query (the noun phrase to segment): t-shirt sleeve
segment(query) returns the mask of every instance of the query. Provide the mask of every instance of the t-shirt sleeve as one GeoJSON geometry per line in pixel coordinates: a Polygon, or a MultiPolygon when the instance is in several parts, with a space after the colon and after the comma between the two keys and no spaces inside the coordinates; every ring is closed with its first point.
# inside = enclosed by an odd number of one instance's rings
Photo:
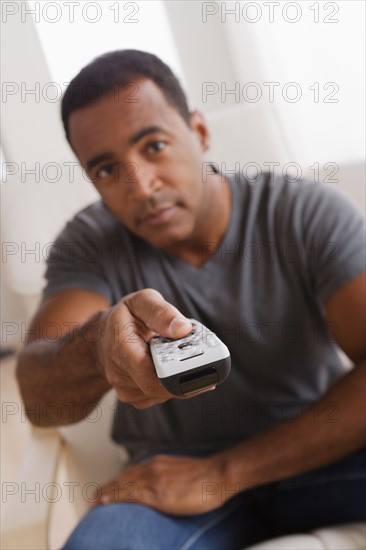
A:
{"type": "Polygon", "coordinates": [[[311,280],[316,293],[323,302],[358,275],[365,271],[365,251],[366,247],[365,232],[365,218],[363,213],[353,201],[342,191],[327,184],[311,184],[304,189],[302,201],[302,227],[304,243],[307,254],[307,262],[311,280]]]}
{"type": "Polygon", "coordinates": [[[80,289],[93,291],[102,295],[111,303],[112,298],[110,286],[103,268],[103,252],[105,248],[102,241],[97,233],[93,233],[81,220],[76,217],[67,224],[50,247],[47,256],[45,277],[46,283],[42,293],[44,299],[61,291],[73,289],[80,289]]]}

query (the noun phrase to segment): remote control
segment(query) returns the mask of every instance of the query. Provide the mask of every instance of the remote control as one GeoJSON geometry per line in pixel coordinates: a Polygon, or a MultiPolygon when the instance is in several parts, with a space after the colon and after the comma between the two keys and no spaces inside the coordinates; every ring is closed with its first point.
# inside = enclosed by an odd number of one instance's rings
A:
{"type": "Polygon", "coordinates": [[[189,319],[192,325],[192,330],[188,335],[177,339],[167,338],[160,335],[153,337],[150,341],[150,350],[158,377],[164,386],[170,393],[179,396],[192,394],[200,390],[220,384],[228,377],[231,367],[231,359],[229,350],[212,331],[194,319],[189,319]]]}

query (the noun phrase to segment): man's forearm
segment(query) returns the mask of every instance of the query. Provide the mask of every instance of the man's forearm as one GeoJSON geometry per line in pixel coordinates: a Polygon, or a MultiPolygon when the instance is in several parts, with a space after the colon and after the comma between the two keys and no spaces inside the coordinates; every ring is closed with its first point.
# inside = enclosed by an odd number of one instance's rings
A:
{"type": "Polygon", "coordinates": [[[29,343],[22,352],[19,358],[17,369],[17,376],[26,412],[32,423],[42,426],[61,425],[77,422],[89,414],[103,396],[111,387],[107,380],[98,367],[97,349],[96,342],[100,334],[98,330],[100,314],[99,312],[80,327],[56,341],[40,340],[29,343]]]}
{"type": "Polygon", "coordinates": [[[366,392],[366,360],[357,364],[355,368],[339,381],[317,402],[296,419],[279,425],[269,431],[217,455],[225,481],[240,484],[241,491],[248,487],[277,481],[307,472],[339,460],[366,445],[366,416],[365,412],[366,392]],[[319,413],[329,411],[329,406],[336,406],[337,416],[328,421],[319,413]]]}

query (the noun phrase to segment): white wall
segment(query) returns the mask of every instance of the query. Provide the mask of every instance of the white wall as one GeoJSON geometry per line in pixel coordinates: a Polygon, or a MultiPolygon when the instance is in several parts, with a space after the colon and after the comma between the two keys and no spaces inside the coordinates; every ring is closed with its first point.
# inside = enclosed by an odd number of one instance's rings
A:
{"type": "MultiPolygon", "coordinates": [[[[263,86],[263,82],[277,82],[281,85],[275,88],[273,105],[279,115],[280,123],[285,133],[292,159],[305,166],[310,166],[316,161],[322,164],[332,161],[342,164],[358,162],[365,159],[364,125],[365,117],[365,29],[365,3],[361,1],[311,2],[305,0],[301,2],[272,2],[273,6],[273,23],[270,22],[270,2],[256,2],[260,10],[241,11],[239,21],[235,23],[235,17],[226,14],[226,23],[222,24],[230,45],[231,57],[235,67],[237,80],[242,84],[252,81],[259,83],[263,90],[263,102],[268,104],[268,88],[263,86]],[[285,84],[296,82],[303,95],[299,101],[292,103],[283,99],[282,94],[285,84]],[[319,82],[319,102],[315,102],[315,91],[309,88],[319,82]],[[258,21],[252,24],[244,19],[254,20],[260,15],[258,21]],[[336,83],[323,90],[324,86],[332,82],[336,83]],[[327,96],[336,103],[325,102],[327,96]]],[[[290,99],[295,98],[295,88],[287,88],[290,99]]],[[[221,9],[215,17],[225,18],[225,10],[221,9]]],[[[226,8],[233,7],[234,2],[226,2],[226,8]]]]}
{"type": "Polygon", "coordinates": [[[131,2],[111,0],[105,0],[97,2],[81,2],[75,5],[72,12],[67,2],[59,1],[60,10],[50,8],[46,11],[41,2],[34,0],[28,0],[29,9],[33,12],[30,18],[34,22],[51,76],[63,89],[82,67],[101,54],[106,52],[124,48],[135,48],[156,54],[172,67],[180,79],[184,80],[184,76],[176,49],[166,13],[163,0],[135,1],[131,2]]]}
{"type": "Polygon", "coordinates": [[[291,174],[299,174],[312,180],[337,186],[349,194],[361,208],[365,208],[365,109],[364,105],[365,89],[365,3],[360,1],[318,2],[304,0],[300,2],[212,2],[165,2],[171,23],[175,29],[175,36],[194,105],[204,112],[210,124],[214,139],[209,158],[218,160],[231,169],[238,165],[243,172],[255,161],[265,170],[269,163],[276,163],[276,171],[288,170],[291,174]],[[187,45],[186,37],[189,33],[190,39],[187,45]]]}

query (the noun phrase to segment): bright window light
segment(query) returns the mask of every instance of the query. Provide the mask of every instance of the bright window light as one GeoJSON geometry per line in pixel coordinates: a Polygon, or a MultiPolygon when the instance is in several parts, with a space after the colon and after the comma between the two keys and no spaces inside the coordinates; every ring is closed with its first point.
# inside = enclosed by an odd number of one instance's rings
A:
{"type": "Polygon", "coordinates": [[[157,55],[168,64],[178,77],[182,85],[186,87],[182,68],[178,56],[163,1],[108,1],[90,2],[86,0],[74,1],[42,2],[28,0],[28,7],[36,26],[52,78],[63,89],[84,65],[103,53],[114,50],[127,48],[144,50],[157,55]]]}

